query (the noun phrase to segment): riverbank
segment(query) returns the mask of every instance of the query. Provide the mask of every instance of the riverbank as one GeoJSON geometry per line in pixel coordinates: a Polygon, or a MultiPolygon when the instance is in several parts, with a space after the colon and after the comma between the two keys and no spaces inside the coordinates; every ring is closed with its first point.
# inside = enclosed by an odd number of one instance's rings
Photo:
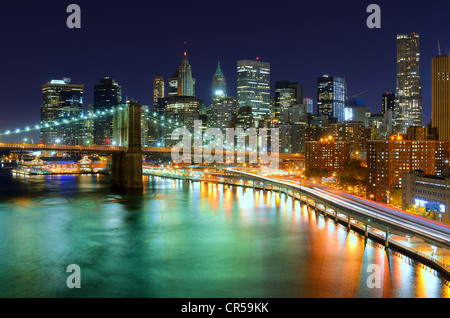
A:
{"type": "MultiPolygon", "coordinates": [[[[332,218],[335,222],[345,226],[349,230],[372,240],[376,243],[378,247],[386,249],[390,253],[398,253],[411,259],[410,264],[421,267],[444,280],[449,287],[450,285],[450,250],[442,248],[433,248],[429,243],[414,237],[412,242],[410,238],[395,235],[391,235],[386,241],[385,235],[380,231],[374,228],[366,231],[365,227],[355,220],[352,220],[350,224],[347,217],[337,216],[324,211],[320,209],[317,210],[327,219],[332,218]],[[439,256],[444,261],[439,261],[439,256]]],[[[220,184],[271,191],[271,188],[267,189],[262,186],[254,186],[252,182],[245,184],[245,181],[231,183],[232,179],[228,178],[221,180],[196,177],[192,178],[187,176],[152,171],[145,174],[165,178],[184,180],[195,182],[202,182],[220,184]]],[[[284,188],[277,192],[281,192],[288,196],[292,197],[292,193],[285,193],[284,188]]],[[[299,200],[299,197],[293,197],[294,200],[299,200]]]]}

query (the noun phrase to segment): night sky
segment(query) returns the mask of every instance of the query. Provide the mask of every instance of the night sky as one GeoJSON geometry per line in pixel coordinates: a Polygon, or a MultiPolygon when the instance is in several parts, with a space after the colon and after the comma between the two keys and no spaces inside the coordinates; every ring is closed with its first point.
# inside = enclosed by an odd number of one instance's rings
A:
{"type": "Polygon", "coordinates": [[[256,59],[271,63],[272,96],[275,81],[296,81],[304,86],[304,95],[317,101],[316,78],[324,74],[346,77],[349,95],[366,90],[369,92],[357,97],[364,100],[373,113],[381,111],[381,93],[395,91],[396,65],[396,33],[420,33],[422,91],[423,103],[423,124],[427,124],[431,117],[431,58],[438,54],[436,39],[440,40],[442,54],[450,52],[449,19],[450,1],[373,0],[331,1],[283,1],[152,1],[59,0],[55,1],[8,1],[0,6],[1,71],[0,76],[0,131],[40,123],[41,85],[52,79],[71,77],[73,83],[85,85],[84,107],[93,102],[93,87],[101,77],[111,76],[123,87],[123,95],[150,106],[152,100],[152,80],[157,71],[166,79],[175,72],[181,62],[186,40],[188,57],[192,67],[193,75],[197,80],[196,96],[209,102],[211,81],[219,58],[227,81],[228,94],[236,97],[236,61],[242,59],[256,59]],[[68,29],[66,8],[71,2],[81,6],[81,29],[68,29]],[[366,8],[371,2],[381,6],[381,29],[368,29],[366,8]]]}

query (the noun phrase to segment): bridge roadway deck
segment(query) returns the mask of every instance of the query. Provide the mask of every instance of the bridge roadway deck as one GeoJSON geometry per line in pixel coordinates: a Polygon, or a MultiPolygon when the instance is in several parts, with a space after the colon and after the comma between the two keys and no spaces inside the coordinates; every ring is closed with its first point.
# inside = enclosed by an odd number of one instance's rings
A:
{"type": "MultiPolygon", "coordinates": [[[[40,144],[18,143],[0,143],[0,149],[9,150],[52,150],[57,151],[82,152],[109,154],[127,151],[127,147],[115,146],[100,146],[94,145],[90,146],[80,145],[40,144]]],[[[172,148],[156,147],[143,147],[142,150],[143,155],[162,154],[172,154],[172,148]]],[[[292,153],[280,153],[278,155],[280,160],[304,160],[305,158],[304,154],[292,153]]],[[[239,154],[248,157],[254,153],[246,151],[245,154],[235,152],[235,156],[239,154]]],[[[192,149],[191,154],[194,155],[196,150],[192,149]]],[[[210,152],[213,156],[215,153],[215,149],[210,152]]],[[[221,153],[226,157],[226,150],[221,153]]],[[[271,156],[270,152],[267,156],[271,156]]]]}

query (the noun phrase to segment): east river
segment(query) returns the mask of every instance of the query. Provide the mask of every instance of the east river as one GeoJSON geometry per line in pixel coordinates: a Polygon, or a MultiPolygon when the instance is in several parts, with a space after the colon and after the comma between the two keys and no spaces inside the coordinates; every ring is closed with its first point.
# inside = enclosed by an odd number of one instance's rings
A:
{"type": "Polygon", "coordinates": [[[111,190],[109,176],[99,175],[40,176],[16,176],[7,170],[0,170],[0,297],[108,297],[195,298],[199,297],[250,298],[318,298],[327,297],[366,298],[396,297],[403,298],[418,297],[441,298],[450,296],[450,289],[441,278],[420,267],[411,265],[409,259],[388,253],[385,249],[331,221],[279,194],[214,184],[146,177],[143,195],[116,193],[111,190]],[[70,274],[66,270],[71,263],[80,267],[81,288],[68,288],[66,282],[70,274]],[[378,285],[374,287],[372,283],[373,267],[377,268],[378,285]]]}

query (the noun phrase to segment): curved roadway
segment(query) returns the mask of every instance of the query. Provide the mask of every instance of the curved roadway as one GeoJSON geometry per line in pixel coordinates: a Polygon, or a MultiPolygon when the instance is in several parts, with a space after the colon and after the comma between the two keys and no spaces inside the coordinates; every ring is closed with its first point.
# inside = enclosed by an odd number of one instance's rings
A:
{"type": "Polygon", "coordinates": [[[364,216],[369,220],[371,219],[381,221],[384,223],[392,225],[405,231],[422,236],[425,239],[430,239],[435,243],[439,243],[450,248],[450,226],[440,223],[396,209],[386,205],[362,198],[331,188],[315,184],[308,181],[297,182],[287,181],[277,178],[269,178],[258,175],[240,171],[229,169],[230,171],[261,181],[265,181],[290,187],[319,198],[328,202],[333,205],[355,211],[364,216]]]}

